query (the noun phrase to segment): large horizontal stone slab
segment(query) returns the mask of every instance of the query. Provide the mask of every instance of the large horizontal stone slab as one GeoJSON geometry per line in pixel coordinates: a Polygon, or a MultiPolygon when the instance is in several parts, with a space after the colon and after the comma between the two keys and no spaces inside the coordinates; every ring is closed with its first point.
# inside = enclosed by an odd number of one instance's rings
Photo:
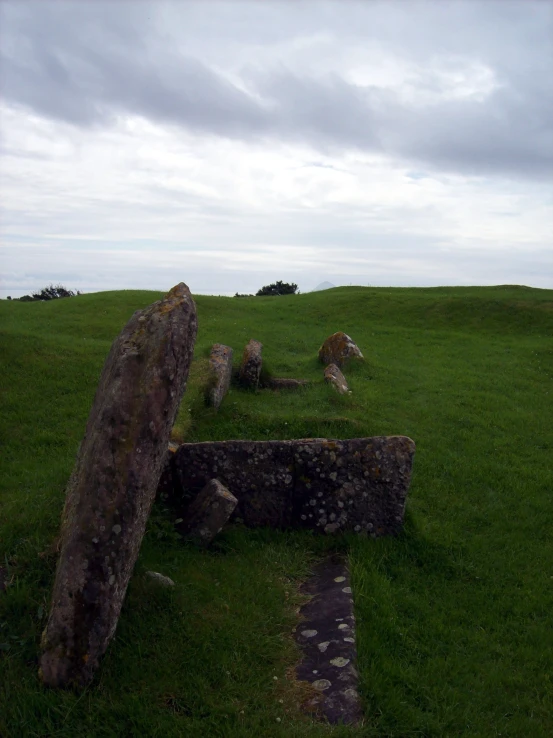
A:
{"type": "Polygon", "coordinates": [[[377,536],[397,534],[402,529],[406,497],[410,482],[415,444],[410,438],[403,436],[382,436],[344,440],[310,439],[279,441],[232,441],[183,444],[168,458],[169,470],[159,494],[174,506],[180,518],[190,502],[211,479],[218,479],[239,501],[233,517],[239,517],[247,526],[269,526],[283,528],[306,528],[328,533],[351,531],[377,536]]]}

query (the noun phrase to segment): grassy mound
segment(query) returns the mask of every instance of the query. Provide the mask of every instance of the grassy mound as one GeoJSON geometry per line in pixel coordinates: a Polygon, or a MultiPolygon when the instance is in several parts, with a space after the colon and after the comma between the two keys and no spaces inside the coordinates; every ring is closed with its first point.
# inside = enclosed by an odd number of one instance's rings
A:
{"type": "Polygon", "coordinates": [[[163,508],[154,508],[117,632],[94,685],[79,695],[43,690],[37,679],[37,654],[56,562],[55,544],[65,487],[84,428],[102,365],[112,341],[133,312],[161,296],[152,292],[107,292],[42,303],[0,302],[2,474],[0,478],[0,561],[10,585],[0,596],[0,736],[354,736],[548,736],[553,735],[551,655],[553,484],[553,291],[503,286],[484,288],[393,289],[343,288],[303,295],[245,298],[198,297],[199,333],[189,384],[174,431],[175,439],[192,441],[240,438],[354,437],[387,434],[407,434],[418,444],[405,531],[399,539],[378,541],[234,528],[222,534],[207,553],[178,542],[163,508]],[[297,585],[313,561],[327,549],[347,550],[351,562],[358,629],[359,665],[366,719],[362,728],[332,728],[314,722],[297,710],[304,692],[289,676],[298,656],[289,633],[296,623],[297,585]],[[205,405],[203,392],[209,347],[217,341],[234,347],[236,365],[249,338],[261,340],[266,370],[275,376],[311,379],[315,384],[295,392],[230,390],[218,414],[205,405]],[[316,353],[324,338],[340,329],[356,340],[367,360],[345,371],[353,395],[340,397],[324,384],[316,353]],[[172,591],[159,591],[141,575],[147,568],[162,572],[178,583],[172,591]]]}

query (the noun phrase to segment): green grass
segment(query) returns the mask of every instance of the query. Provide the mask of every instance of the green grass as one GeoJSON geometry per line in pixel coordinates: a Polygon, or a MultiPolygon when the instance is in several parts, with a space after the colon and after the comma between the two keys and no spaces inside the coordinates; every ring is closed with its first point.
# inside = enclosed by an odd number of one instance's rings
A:
{"type": "Polygon", "coordinates": [[[133,312],[161,296],[151,292],[99,293],[45,303],[0,302],[2,474],[0,480],[0,564],[9,570],[10,586],[0,599],[0,736],[253,736],[502,736],[544,738],[553,735],[553,423],[553,291],[507,287],[414,289],[340,288],[321,293],[271,298],[197,297],[200,327],[189,384],[175,428],[175,437],[191,441],[239,438],[351,437],[382,434],[408,434],[418,444],[404,534],[398,539],[327,538],[297,533],[228,529],[206,553],[176,540],[163,508],[154,508],[117,631],[95,683],[81,694],[45,690],[37,679],[37,654],[56,562],[50,547],[56,535],[66,485],[109,345],[133,312]],[[298,657],[290,633],[297,619],[298,586],[313,561],[330,549],[347,550],[352,568],[365,722],[360,728],[333,728],[313,721],[297,709],[305,692],[289,676],[298,657]],[[245,343],[253,337],[263,342],[265,366],[273,375],[315,380],[310,388],[289,392],[231,390],[217,415],[203,403],[203,388],[209,347],[216,341],[233,346],[237,366],[245,343]],[[342,398],[324,385],[316,351],[326,336],[338,329],[351,334],[368,360],[346,372],[353,394],[342,398]],[[146,569],[158,570],[177,581],[174,590],[160,591],[142,576],[146,569]]]}

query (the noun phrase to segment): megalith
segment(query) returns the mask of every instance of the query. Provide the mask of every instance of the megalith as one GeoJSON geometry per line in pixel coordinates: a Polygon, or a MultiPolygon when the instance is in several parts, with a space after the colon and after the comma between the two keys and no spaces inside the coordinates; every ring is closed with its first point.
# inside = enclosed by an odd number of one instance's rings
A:
{"type": "Polygon", "coordinates": [[[243,386],[258,389],[262,365],[262,352],[263,344],[252,338],[246,346],[243,355],[239,376],[240,382],[243,386]]]}
{"type": "Polygon", "coordinates": [[[180,282],[161,300],[133,315],[111,347],[102,372],[74,469],[68,483],[61,527],[60,550],[49,617],[43,634],[40,675],[44,684],[53,687],[83,686],[90,682],[114,632],[139,549],[166,455],[170,433],[185,389],[197,331],[196,307],[187,286],[180,282]]]}
{"type": "Polygon", "coordinates": [[[402,530],[406,500],[411,478],[415,444],[410,438],[403,436],[378,436],[352,439],[311,439],[255,441],[236,440],[182,444],[169,458],[170,475],[166,476],[166,485],[160,485],[160,497],[173,507],[178,517],[186,518],[191,503],[209,481],[215,478],[236,496],[238,503],[231,518],[240,518],[248,527],[265,526],[276,528],[304,528],[328,534],[350,531],[376,537],[398,534],[402,530]]]}
{"type": "Polygon", "coordinates": [[[318,353],[319,359],[324,365],[335,364],[341,368],[349,359],[358,359],[363,360],[363,355],[360,350],[351,337],[343,332],[339,331],[328,337],[320,348],[318,353]]]}
{"type": "Polygon", "coordinates": [[[217,343],[212,346],[209,362],[210,368],[210,374],[208,382],[207,398],[210,405],[218,409],[220,406],[224,397],[228,391],[231,384],[233,352],[232,348],[222,344],[217,343]]]}

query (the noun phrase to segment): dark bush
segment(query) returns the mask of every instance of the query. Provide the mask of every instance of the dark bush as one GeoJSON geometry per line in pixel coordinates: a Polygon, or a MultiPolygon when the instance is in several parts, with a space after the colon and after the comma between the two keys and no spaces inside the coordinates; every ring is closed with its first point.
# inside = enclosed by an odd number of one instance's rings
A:
{"type": "Polygon", "coordinates": [[[277,295],[294,294],[297,292],[298,288],[297,284],[291,283],[284,283],[281,281],[276,281],[278,282],[262,287],[256,294],[256,296],[270,296],[277,295]]]}
{"type": "Polygon", "coordinates": [[[81,293],[70,290],[61,285],[51,285],[38,292],[32,294],[32,299],[44,301],[49,300],[75,296],[81,293]]]}

